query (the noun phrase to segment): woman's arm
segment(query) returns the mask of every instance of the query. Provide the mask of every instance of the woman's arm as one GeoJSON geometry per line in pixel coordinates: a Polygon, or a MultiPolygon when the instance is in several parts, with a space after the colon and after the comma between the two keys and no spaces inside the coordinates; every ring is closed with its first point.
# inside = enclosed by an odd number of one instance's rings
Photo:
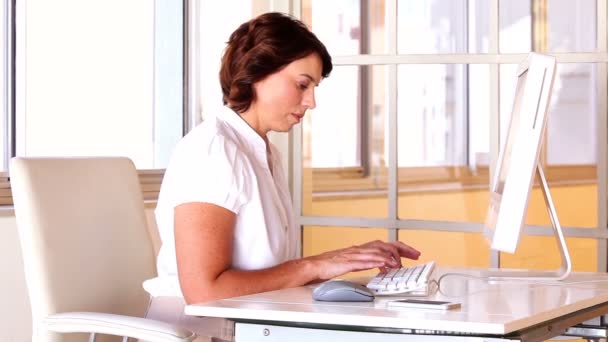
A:
{"type": "Polygon", "coordinates": [[[175,241],[178,271],[181,288],[187,303],[194,303],[303,285],[312,281],[329,279],[349,272],[380,267],[400,267],[400,257],[417,259],[420,253],[414,249],[399,242],[388,243],[377,241],[333,251],[310,257],[289,261],[267,269],[246,271],[232,269],[233,238],[236,215],[223,207],[206,203],[188,203],[177,206],[174,210],[175,241]]]}

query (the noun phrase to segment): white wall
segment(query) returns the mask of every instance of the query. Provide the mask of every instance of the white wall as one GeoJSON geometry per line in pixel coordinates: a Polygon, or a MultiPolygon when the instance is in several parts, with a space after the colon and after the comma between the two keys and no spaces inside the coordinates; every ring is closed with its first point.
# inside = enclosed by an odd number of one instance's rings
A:
{"type": "MultiPolygon", "coordinates": [[[[31,315],[25,282],[20,248],[13,209],[0,208],[0,273],[2,276],[0,279],[0,341],[5,342],[31,342],[31,315]]],[[[153,216],[153,209],[147,207],[146,212],[148,218],[149,226],[154,232],[156,228],[153,216]]],[[[158,247],[158,241],[156,240],[156,247],[158,247]]]]}

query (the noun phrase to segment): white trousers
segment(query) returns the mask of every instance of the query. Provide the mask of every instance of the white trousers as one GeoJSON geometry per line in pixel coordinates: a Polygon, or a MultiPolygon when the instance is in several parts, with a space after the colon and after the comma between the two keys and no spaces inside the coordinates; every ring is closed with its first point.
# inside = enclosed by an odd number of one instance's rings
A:
{"type": "Polygon", "coordinates": [[[208,317],[199,317],[184,315],[184,309],[186,304],[183,298],[179,297],[152,297],[146,316],[148,318],[170,323],[196,333],[199,337],[195,341],[234,341],[234,323],[222,318],[208,317]]]}

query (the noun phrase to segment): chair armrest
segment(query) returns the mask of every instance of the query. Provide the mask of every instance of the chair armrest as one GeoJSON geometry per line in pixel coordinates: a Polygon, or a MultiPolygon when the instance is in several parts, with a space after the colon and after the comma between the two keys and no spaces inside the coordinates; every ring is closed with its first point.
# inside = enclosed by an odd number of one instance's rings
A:
{"type": "Polygon", "coordinates": [[[154,342],[189,342],[196,338],[195,334],[189,331],[164,322],[143,318],[121,315],[91,312],[66,312],[51,315],[45,318],[43,321],[49,331],[68,333],[73,333],[77,332],[107,334],[118,336],[129,337],[154,342]]]}

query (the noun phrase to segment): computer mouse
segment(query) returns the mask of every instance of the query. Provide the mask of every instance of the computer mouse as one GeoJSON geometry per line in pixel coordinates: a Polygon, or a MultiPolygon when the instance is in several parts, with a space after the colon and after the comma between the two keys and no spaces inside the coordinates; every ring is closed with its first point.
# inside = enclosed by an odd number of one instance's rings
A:
{"type": "Polygon", "coordinates": [[[334,281],[330,281],[323,283],[313,290],[313,299],[319,301],[346,302],[366,302],[375,300],[373,292],[363,285],[348,281],[342,280],[336,280],[334,281]]]}

